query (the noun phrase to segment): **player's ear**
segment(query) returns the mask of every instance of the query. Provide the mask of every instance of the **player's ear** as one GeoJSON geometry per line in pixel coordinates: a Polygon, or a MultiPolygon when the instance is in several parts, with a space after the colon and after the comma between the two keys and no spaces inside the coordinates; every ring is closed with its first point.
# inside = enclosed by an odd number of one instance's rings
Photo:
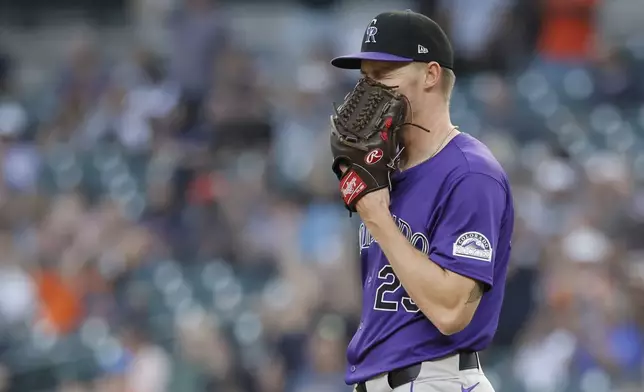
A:
{"type": "Polygon", "coordinates": [[[429,90],[436,86],[439,82],[441,72],[441,68],[439,64],[435,62],[431,62],[429,63],[423,64],[424,78],[424,88],[429,90]]]}

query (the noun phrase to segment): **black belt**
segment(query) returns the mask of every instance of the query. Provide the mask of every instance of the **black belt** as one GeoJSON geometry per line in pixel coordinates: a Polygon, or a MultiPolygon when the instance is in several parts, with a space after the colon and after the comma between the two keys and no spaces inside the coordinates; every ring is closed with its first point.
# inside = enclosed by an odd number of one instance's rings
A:
{"type": "MultiPolygon", "coordinates": [[[[421,364],[416,364],[405,368],[395,370],[388,373],[387,376],[388,383],[391,389],[394,389],[406,384],[410,383],[415,380],[419,376],[421,368],[421,364]]],[[[465,352],[459,354],[459,371],[474,369],[479,369],[479,364],[478,353],[474,352],[465,352]]],[[[368,392],[364,381],[356,385],[356,392],[368,392]]]]}

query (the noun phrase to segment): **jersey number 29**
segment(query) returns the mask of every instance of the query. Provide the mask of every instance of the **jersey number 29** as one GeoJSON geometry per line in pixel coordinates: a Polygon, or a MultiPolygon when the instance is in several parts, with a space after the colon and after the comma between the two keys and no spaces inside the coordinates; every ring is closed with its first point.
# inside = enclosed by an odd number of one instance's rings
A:
{"type": "MultiPolygon", "coordinates": [[[[374,310],[394,312],[398,311],[399,305],[399,301],[386,300],[385,298],[388,294],[392,294],[399,290],[402,286],[399,280],[395,274],[391,265],[386,265],[378,272],[378,278],[383,281],[378,287],[376,293],[374,306],[374,310]]],[[[400,300],[400,303],[407,313],[416,313],[420,310],[410,297],[403,296],[400,300]]]]}

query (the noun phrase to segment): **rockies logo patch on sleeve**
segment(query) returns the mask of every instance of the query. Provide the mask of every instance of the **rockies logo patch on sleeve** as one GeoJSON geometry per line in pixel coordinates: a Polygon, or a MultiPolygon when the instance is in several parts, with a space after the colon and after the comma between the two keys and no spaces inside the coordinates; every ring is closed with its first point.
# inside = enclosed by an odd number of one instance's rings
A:
{"type": "Polygon", "coordinates": [[[453,244],[453,255],[456,256],[469,258],[483,261],[492,262],[492,249],[489,240],[482,234],[478,232],[468,232],[459,236],[453,244]]]}

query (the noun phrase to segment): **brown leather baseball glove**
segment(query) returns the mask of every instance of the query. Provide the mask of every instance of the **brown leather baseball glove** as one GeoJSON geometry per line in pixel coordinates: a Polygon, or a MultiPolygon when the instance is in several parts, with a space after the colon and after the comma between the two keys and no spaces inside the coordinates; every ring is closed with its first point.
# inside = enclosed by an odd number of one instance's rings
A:
{"type": "Polygon", "coordinates": [[[332,168],[340,181],[340,192],[346,207],[352,212],[356,212],[356,203],[365,195],[376,190],[391,186],[390,174],[396,168],[399,157],[398,132],[406,119],[408,104],[406,98],[390,87],[368,78],[362,78],[338,108],[334,104],[335,114],[331,116],[332,131],[331,136],[331,149],[334,157],[332,168]]]}

